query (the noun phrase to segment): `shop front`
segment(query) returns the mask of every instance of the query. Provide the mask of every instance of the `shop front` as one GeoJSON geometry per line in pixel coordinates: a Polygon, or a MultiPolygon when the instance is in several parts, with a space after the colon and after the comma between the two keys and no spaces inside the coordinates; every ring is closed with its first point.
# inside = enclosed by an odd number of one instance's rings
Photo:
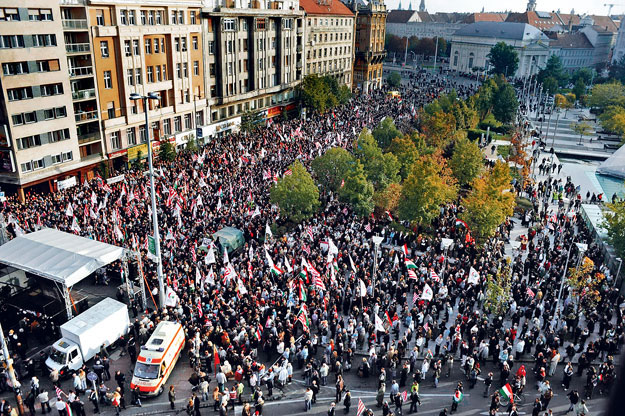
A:
{"type": "Polygon", "coordinates": [[[241,117],[236,117],[231,119],[225,120],[217,123],[211,124],[202,128],[202,135],[205,140],[212,138],[219,138],[231,132],[235,132],[239,130],[241,123],[241,117]]]}

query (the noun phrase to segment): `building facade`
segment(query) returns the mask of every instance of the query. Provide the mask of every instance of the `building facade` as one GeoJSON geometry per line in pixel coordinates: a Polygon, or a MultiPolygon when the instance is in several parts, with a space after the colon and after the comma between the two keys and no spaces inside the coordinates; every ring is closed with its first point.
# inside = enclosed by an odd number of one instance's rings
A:
{"type": "Polygon", "coordinates": [[[507,74],[508,76],[523,77],[534,75],[546,64],[549,54],[548,37],[539,30],[527,24],[521,23],[497,22],[479,22],[467,26],[456,32],[452,39],[450,62],[450,69],[465,73],[485,71],[489,69],[488,55],[492,47],[497,43],[501,41],[514,47],[519,57],[519,65],[517,71],[513,74],[507,74]]]}
{"type": "MultiPolygon", "coordinates": [[[[76,80],[89,77],[89,41],[84,44],[73,43],[73,38],[69,35],[74,29],[73,20],[62,14],[57,0],[26,0],[20,3],[5,1],[0,2],[0,30],[1,34],[0,59],[3,68],[2,76],[0,123],[0,183],[3,191],[18,192],[22,198],[25,191],[51,191],[78,183],[85,178],[87,173],[93,174],[93,168],[101,158],[100,138],[97,134],[92,137],[86,133],[94,122],[98,132],[96,114],[85,110],[95,108],[78,104],[80,93],[75,88],[76,80]]],[[[84,18],[76,29],[86,29],[84,18]]]]}
{"type": "Polygon", "coordinates": [[[625,24],[622,24],[622,20],[616,38],[612,55],[612,63],[615,63],[621,60],[625,55],[625,24]]]}
{"type": "Polygon", "coordinates": [[[579,32],[569,33],[557,34],[555,39],[549,41],[550,55],[555,55],[559,57],[561,61],[564,70],[570,73],[582,68],[588,68],[592,67],[594,48],[584,33],[579,32]]]}
{"type": "Polygon", "coordinates": [[[386,23],[387,11],[383,1],[371,0],[367,4],[362,0],[354,0],[350,3],[345,3],[355,13],[355,32],[353,82],[353,87],[361,92],[368,93],[370,90],[380,88],[382,84],[383,61],[386,56],[385,45],[386,23]]]}
{"type": "Polygon", "coordinates": [[[354,28],[355,19],[353,12],[340,1],[326,0],[300,0],[300,7],[305,11],[304,25],[305,75],[314,74],[321,76],[332,76],[341,84],[345,84],[351,88],[353,80],[354,28]]]}
{"type": "Polygon", "coordinates": [[[245,113],[260,111],[267,119],[295,108],[295,88],[303,77],[303,43],[304,29],[303,18],[304,12],[299,9],[299,1],[265,1],[253,0],[248,5],[238,1],[228,0],[207,5],[202,10],[202,20],[204,39],[205,82],[210,110],[209,124],[205,129],[203,136],[219,136],[232,129],[236,129],[245,113]]]}

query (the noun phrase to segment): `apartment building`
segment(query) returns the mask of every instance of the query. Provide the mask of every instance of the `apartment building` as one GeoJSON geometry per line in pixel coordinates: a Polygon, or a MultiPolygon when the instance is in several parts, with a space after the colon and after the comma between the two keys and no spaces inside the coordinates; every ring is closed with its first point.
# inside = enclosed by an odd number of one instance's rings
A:
{"type": "Polygon", "coordinates": [[[383,1],[373,0],[366,2],[362,0],[353,0],[345,3],[355,14],[355,50],[353,74],[353,86],[358,90],[365,93],[382,86],[382,79],[383,63],[386,53],[384,45],[385,39],[387,10],[383,1]]]}
{"type": "Polygon", "coordinates": [[[303,76],[303,11],[299,10],[299,1],[278,1],[252,0],[246,3],[241,0],[222,0],[208,3],[202,10],[202,20],[204,39],[205,82],[210,113],[210,124],[204,128],[203,135],[207,137],[218,137],[240,126],[242,114],[260,110],[265,118],[270,118],[295,108],[295,88],[303,76]]]}
{"type": "Polygon", "coordinates": [[[195,135],[205,125],[207,102],[205,95],[202,27],[200,14],[202,3],[198,1],[177,2],[154,0],[147,5],[125,1],[89,0],[89,25],[91,33],[101,121],[106,153],[113,167],[119,168],[133,161],[147,157],[147,140],[142,100],[133,101],[129,98],[132,93],[144,94],[155,93],[160,99],[148,101],[148,114],[150,134],[156,148],[165,140],[181,147],[191,140],[203,140],[195,135]]]}
{"type": "Polygon", "coordinates": [[[305,12],[304,26],[305,37],[305,75],[314,74],[321,76],[332,76],[341,84],[345,84],[351,88],[353,79],[354,29],[355,18],[353,12],[340,1],[326,0],[300,0],[300,6],[305,12]]]}
{"type": "Polygon", "coordinates": [[[2,64],[0,108],[0,188],[5,192],[18,192],[23,199],[25,191],[52,191],[78,183],[89,174],[100,159],[97,148],[90,150],[83,150],[76,124],[76,116],[73,98],[73,85],[70,81],[66,48],[74,47],[65,43],[65,23],[57,0],[26,0],[19,2],[2,0],[0,4],[0,60],[2,64]]]}

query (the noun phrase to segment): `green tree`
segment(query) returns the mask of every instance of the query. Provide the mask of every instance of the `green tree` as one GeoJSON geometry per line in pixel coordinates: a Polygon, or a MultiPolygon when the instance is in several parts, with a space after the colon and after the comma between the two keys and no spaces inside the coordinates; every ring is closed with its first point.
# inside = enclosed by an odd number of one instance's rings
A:
{"type": "Polygon", "coordinates": [[[604,129],[610,132],[616,133],[622,137],[625,137],[625,108],[620,106],[612,105],[614,106],[607,107],[605,111],[600,114],[599,118],[604,129]]]}
{"type": "Polygon", "coordinates": [[[396,88],[400,86],[401,84],[401,76],[398,72],[394,71],[387,77],[387,83],[388,83],[390,87],[396,88]]]}
{"type": "Polygon", "coordinates": [[[591,107],[595,107],[601,111],[605,110],[607,107],[615,105],[625,107],[625,87],[620,82],[614,82],[612,83],[598,84],[593,87],[588,103],[591,107]]]}
{"type": "Polygon", "coordinates": [[[460,185],[464,186],[472,182],[480,173],[484,165],[484,157],[477,143],[471,141],[465,138],[456,141],[454,147],[453,153],[449,164],[455,177],[460,185]]]}
{"type": "Polygon", "coordinates": [[[165,161],[170,162],[174,160],[176,156],[176,152],[174,147],[169,141],[165,141],[163,142],[162,142],[159,148],[159,159],[165,161]]]}
{"type": "Polygon", "coordinates": [[[477,112],[480,120],[483,120],[490,113],[492,109],[492,105],[493,97],[497,90],[498,90],[498,86],[493,78],[488,78],[482,85],[478,90],[470,99],[472,106],[477,112]]]}
{"type": "Polygon", "coordinates": [[[391,183],[397,182],[400,165],[395,156],[390,153],[383,154],[372,134],[368,129],[363,129],[354,147],[354,154],[364,167],[364,170],[368,180],[372,182],[376,189],[383,189],[391,183]]]}
{"type": "Polygon", "coordinates": [[[425,138],[427,144],[430,146],[442,148],[454,134],[456,130],[456,122],[455,117],[451,114],[443,111],[439,111],[430,116],[424,112],[421,117],[421,130],[425,138]]]}
{"type": "Polygon", "coordinates": [[[195,140],[195,136],[193,134],[193,137],[188,140],[186,145],[185,147],[185,151],[192,153],[196,151],[197,149],[197,145],[195,140]]]}
{"type": "Polygon", "coordinates": [[[304,105],[320,113],[324,113],[327,109],[336,105],[337,101],[328,84],[315,74],[313,74],[305,77],[301,85],[301,94],[300,92],[301,99],[304,105]]]}
{"type": "Polygon", "coordinates": [[[421,156],[414,164],[411,172],[402,185],[402,192],[398,207],[399,217],[414,224],[427,225],[439,215],[440,206],[452,201],[457,196],[457,184],[444,158],[438,154],[421,156]]]}
{"type": "Polygon", "coordinates": [[[344,85],[339,86],[337,93],[337,98],[339,105],[343,105],[347,103],[351,98],[352,97],[352,93],[349,87],[348,86],[343,84],[344,85]]]}
{"type": "Polygon", "coordinates": [[[514,89],[510,84],[504,83],[493,96],[493,114],[497,120],[503,123],[509,123],[513,121],[519,105],[514,89]]]}
{"type": "Polygon", "coordinates": [[[242,115],[241,120],[241,131],[245,132],[250,133],[256,128],[261,125],[264,119],[260,111],[247,111],[242,115]]]}
{"type": "Polygon", "coordinates": [[[553,78],[557,81],[558,86],[563,87],[568,83],[569,77],[567,73],[564,70],[561,59],[556,55],[551,55],[548,60],[546,64],[545,68],[539,71],[538,76],[538,82],[544,82],[548,78],[553,78]]]}
{"type": "Polygon", "coordinates": [[[592,129],[591,125],[585,121],[581,121],[583,122],[574,123],[572,127],[573,131],[580,135],[580,139],[579,143],[581,144],[583,136],[585,136],[589,135],[592,129]]]}
{"type": "Polygon", "coordinates": [[[568,109],[573,108],[575,101],[575,97],[574,95],[569,93],[570,94],[563,95],[565,94],[556,94],[554,97],[554,103],[555,107],[562,109],[565,109],[565,114],[564,116],[565,118],[568,111],[568,109]]]}
{"type": "Polygon", "coordinates": [[[588,68],[581,68],[576,71],[575,71],[571,77],[571,82],[576,83],[580,78],[584,83],[586,85],[590,85],[595,77],[595,73],[594,69],[588,68]]]}
{"type": "Polygon", "coordinates": [[[351,166],[343,187],[339,191],[339,198],[342,202],[349,203],[352,207],[357,215],[366,216],[373,212],[374,206],[373,198],[374,192],[374,186],[367,180],[363,166],[359,161],[355,161],[351,166]]]}
{"type": "Polygon", "coordinates": [[[621,201],[608,205],[609,210],[605,215],[605,219],[603,225],[607,231],[609,242],[614,248],[617,254],[620,258],[625,259],[625,201],[621,201]]]}
{"type": "Polygon", "coordinates": [[[581,308],[586,316],[594,312],[602,298],[601,293],[601,287],[605,280],[605,275],[595,271],[595,264],[590,258],[584,257],[577,268],[570,268],[567,282],[572,290],[571,294],[575,302],[575,311],[577,316],[581,308]]]}
{"type": "Polygon", "coordinates": [[[518,55],[513,46],[509,45],[502,41],[494,45],[487,56],[492,67],[490,72],[493,74],[499,74],[507,76],[513,76],[518,69],[519,59],[518,55]]]}
{"type": "Polygon", "coordinates": [[[377,215],[383,215],[386,211],[394,213],[397,209],[402,190],[402,186],[396,183],[392,183],[383,190],[375,193],[373,199],[375,206],[375,211],[377,215]]]}
{"type": "Polygon", "coordinates": [[[494,316],[504,316],[509,309],[509,304],[512,297],[512,287],[510,263],[510,259],[506,258],[501,264],[495,276],[489,275],[488,278],[484,306],[486,310],[494,316]]]}
{"type": "Polygon", "coordinates": [[[384,150],[388,148],[394,138],[401,137],[401,133],[396,127],[394,121],[391,117],[385,117],[374,129],[372,133],[374,137],[380,148],[384,150]]]}
{"type": "Polygon", "coordinates": [[[511,175],[507,163],[498,161],[493,168],[484,172],[481,176],[473,180],[469,194],[461,201],[464,208],[461,218],[468,224],[473,236],[481,243],[494,235],[497,229],[513,212],[515,204],[515,196],[510,190],[511,175]]]}
{"type": "Polygon", "coordinates": [[[419,152],[413,140],[406,137],[397,137],[392,140],[388,150],[396,156],[400,166],[399,173],[401,179],[405,179],[409,174],[412,168],[412,166],[419,156],[419,152]]]}
{"type": "Polygon", "coordinates": [[[581,100],[584,95],[586,95],[586,85],[583,79],[581,77],[576,80],[573,90],[572,88],[572,93],[581,100]]]}
{"type": "Polygon", "coordinates": [[[557,79],[551,76],[546,78],[545,78],[542,84],[546,92],[550,95],[551,95],[555,94],[558,90],[558,84],[557,79]]]}
{"type": "Polygon", "coordinates": [[[278,205],[283,216],[293,222],[298,223],[314,215],[320,205],[319,198],[319,191],[312,178],[300,162],[296,160],[289,168],[292,173],[281,178],[270,188],[270,202],[278,205]]]}
{"type": "Polygon", "coordinates": [[[328,149],[323,155],[316,158],[311,162],[311,167],[315,175],[317,181],[324,190],[334,192],[338,191],[341,185],[342,181],[346,179],[351,167],[354,163],[354,157],[346,150],[339,147],[328,149]]]}

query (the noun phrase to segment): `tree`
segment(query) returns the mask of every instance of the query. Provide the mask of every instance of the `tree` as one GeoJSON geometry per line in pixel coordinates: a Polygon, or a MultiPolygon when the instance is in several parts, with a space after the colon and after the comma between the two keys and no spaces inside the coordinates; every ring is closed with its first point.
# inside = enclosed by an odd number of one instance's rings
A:
{"type": "Polygon", "coordinates": [[[572,127],[573,131],[580,135],[580,139],[579,144],[581,145],[582,141],[582,137],[590,134],[592,128],[590,124],[584,121],[581,122],[575,123],[574,123],[572,127]]]}
{"type": "Polygon", "coordinates": [[[372,134],[368,129],[363,129],[354,147],[354,154],[363,166],[368,180],[372,182],[375,188],[379,190],[383,189],[391,183],[396,182],[400,166],[396,157],[390,153],[383,154],[372,134]]]}
{"type": "Polygon", "coordinates": [[[247,111],[242,115],[241,120],[241,131],[248,133],[250,133],[258,126],[263,122],[264,118],[260,111],[247,111]]]}
{"type": "Polygon", "coordinates": [[[487,56],[492,67],[490,72],[493,74],[501,74],[505,76],[511,76],[515,74],[518,68],[519,60],[518,55],[513,46],[508,45],[502,41],[494,45],[487,56]]]}
{"type": "Polygon", "coordinates": [[[192,153],[196,151],[197,149],[197,144],[193,135],[187,142],[185,146],[185,151],[189,153],[192,153]]]}
{"type": "Polygon", "coordinates": [[[618,106],[614,105],[607,108],[599,117],[603,127],[607,131],[619,134],[621,137],[625,137],[625,108],[618,106]]]}
{"type": "Polygon", "coordinates": [[[493,114],[497,120],[503,123],[509,123],[513,121],[519,105],[514,89],[510,84],[504,83],[493,96],[493,114]]]}
{"type": "Polygon", "coordinates": [[[400,86],[401,84],[401,76],[398,72],[394,71],[388,76],[387,80],[387,84],[388,83],[390,87],[396,88],[400,86]]]}
{"type": "Polygon", "coordinates": [[[478,113],[479,119],[482,120],[491,112],[492,106],[493,96],[498,89],[498,86],[493,78],[488,78],[482,85],[478,90],[470,99],[472,106],[478,113]]]}
{"type": "Polygon", "coordinates": [[[165,141],[163,142],[162,142],[159,148],[159,159],[165,161],[170,162],[174,160],[176,156],[176,152],[174,147],[169,141],[165,141]]]}
{"type": "Polygon", "coordinates": [[[595,263],[589,258],[584,256],[578,268],[570,268],[567,282],[572,291],[571,294],[575,302],[575,311],[577,316],[581,308],[586,316],[594,312],[602,298],[601,293],[601,287],[605,280],[605,275],[595,271],[595,263]]]}
{"type": "Polygon", "coordinates": [[[439,213],[440,206],[452,201],[457,196],[457,186],[456,181],[444,158],[439,154],[421,156],[414,164],[411,172],[402,185],[402,192],[398,207],[399,217],[412,223],[424,225],[429,224],[439,213]]]}
{"type": "Polygon", "coordinates": [[[377,215],[383,215],[386,211],[394,213],[398,206],[401,195],[402,189],[402,185],[395,183],[393,183],[388,185],[385,189],[374,194],[373,199],[375,206],[375,210],[377,215]]]}
{"type": "Polygon", "coordinates": [[[484,157],[479,147],[476,143],[464,138],[456,141],[454,147],[453,153],[449,164],[455,177],[460,185],[464,186],[472,182],[480,173],[483,168],[484,161],[484,157]]]}
{"type": "Polygon", "coordinates": [[[317,210],[320,204],[319,199],[319,191],[312,178],[300,162],[296,160],[289,168],[293,174],[286,175],[279,179],[277,183],[272,186],[270,190],[270,198],[271,202],[279,206],[281,214],[289,220],[293,222],[298,223],[312,216],[317,210]]]}
{"type": "Polygon", "coordinates": [[[625,201],[622,201],[607,205],[611,211],[605,213],[605,219],[603,225],[607,231],[609,242],[614,248],[617,255],[621,258],[625,258],[625,201]]]}
{"type": "Polygon", "coordinates": [[[614,82],[612,83],[598,84],[593,87],[588,103],[592,107],[596,107],[601,112],[610,106],[617,105],[625,108],[625,87],[620,82],[614,82]]]}
{"type": "Polygon", "coordinates": [[[401,132],[396,128],[394,121],[391,117],[385,117],[376,127],[372,132],[373,136],[378,144],[380,148],[384,150],[388,148],[394,138],[402,136],[401,132]]]}
{"type": "Polygon", "coordinates": [[[572,93],[581,100],[581,99],[585,94],[586,96],[586,85],[583,79],[581,77],[576,80],[573,90],[572,88],[572,93]]]}
{"type": "Polygon", "coordinates": [[[484,305],[485,309],[495,316],[504,316],[509,308],[509,303],[512,297],[512,288],[510,262],[510,258],[506,258],[500,265],[500,267],[495,276],[489,275],[488,278],[484,305]]]}
{"type": "Polygon", "coordinates": [[[324,190],[335,192],[339,190],[343,180],[345,180],[354,162],[354,157],[346,150],[339,147],[335,147],[326,151],[325,154],[314,159],[311,163],[311,167],[318,182],[324,190]]]}
{"type": "Polygon", "coordinates": [[[367,180],[363,166],[359,161],[355,161],[351,166],[343,187],[339,191],[339,198],[342,202],[349,203],[352,207],[357,215],[366,216],[373,212],[374,206],[373,200],[374,188],[372,184],[367,180]]]}
{"type": "Polygon", "coordinates": [[[421,130],[426,139],[426,143],[430,146],[439,147],[443,147],[446,142],[452,137],[456,129],[456,121],[454,115],[441,111],[439,111],[431,115],[423,112],[421,119],[421,130]]]}
{"type": "Polygon", "coordinates": [[[343,105],[347,103],[351,98],[352,97],[352,93],[350,89],[347,85],[344,84],[339,86],[337,93],[337,98],[339,105],[343,105]]]}
{"type": "Polygon", "coordinates": [[[494,235],[497,229],[513,212],[515,204],[515,196],[510,190],[511,175],[507,163],[498,161],[492,169],[485,172],[471,183],[471,192],[461,201],[465,211],[460,216],[468,225],[475,238],[481,243],[494,235]]]}
{"type": "Polygon", "coordinates": [[[406,137],[395,137],[392,141],[388,149],[391,153],[395,155],[398,161],[400,167],[399,172],[401,179],[405,179],[409,174],[412,168],[412,166],[419,156],[419,152],[413,140],[406,137]]]}
{"type": "Polygon", "coordinates": [[[568,111],[568,109],[573,108],[575,101],[575,95],[569,93],[565,95],[561,94],[556,94],[554,97],[554,101],[555,107],[562,109],[565,109],[565,113],[564,117],[566,118],[566,115],[568,111]]]}
{"type": "Polygon", "coordinates": [[[564,70],[561,59],[556,55],[551,55],[548,60],[546,64],[545,68],[539,71],[538,76],[538,82],[544,82],[546,78],[553,78],[557,81],[558,86],[563,87],[568,83],[569,77],[567,73],[564,70]]]}
{"type": "Polygon", "coordinates": [[[558,84],[557,79],[551,76],[546,78],[545,78],[542,84],[547,94],[551,95],[556,93],[558,90],[558,84]]]}
{"type": "Polygon", "coordinates": [[[324,113],[328,109],[337,105],[338,101],[337,97],[333,93],[331,89],[331,85],[325,80],[314,74],[305,77],[301,85],[301,99],[304,105],[320,113],[324,113]]]}

